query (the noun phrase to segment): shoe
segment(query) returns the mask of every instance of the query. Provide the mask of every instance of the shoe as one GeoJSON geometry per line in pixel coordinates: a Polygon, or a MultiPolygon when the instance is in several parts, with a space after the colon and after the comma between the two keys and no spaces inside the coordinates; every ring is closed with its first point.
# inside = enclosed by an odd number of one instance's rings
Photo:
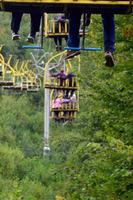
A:
{"type": "Polygon", "coordinates": [[[55,47],[56,49],[57,52],[59,50],[58,47],[58,46],[55,47]]]}
{"type": "Polygon", "coordinates": [[[18,33],[12,32],[12,40],[19,40],[20,39],[20,35],[18,33]]]}
{"type": "Polygon", "coordinates": [[[34,43],[35,41],[35,36],[33,36],[29,34],[27,40],[26,41],[30,43],[34,43]]]}
{"type": "Polygon", "coordinates": [[[73,50],[69,50],[68,49],[67,54],[65,57],[66,60],[74,57],[80,54],[80,51],[73,50]]]}
{"type": "Polygon", "coordinates": [[[59,46],[59,51],[62,51],[62,46],[59,46]]]}
{"type": "Polygon", "coordinates": [[[113,67],[114,65],[114,61],[115,63],[114,58],[111,52],[105,52],[105,65],[109,67],[113,67]]]}

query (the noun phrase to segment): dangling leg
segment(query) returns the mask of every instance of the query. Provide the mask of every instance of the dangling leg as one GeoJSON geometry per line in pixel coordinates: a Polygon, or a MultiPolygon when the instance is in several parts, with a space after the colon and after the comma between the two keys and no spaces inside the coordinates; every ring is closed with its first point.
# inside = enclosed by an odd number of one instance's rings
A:
{"type": "Polygon", "coordinates": [[[67,45],[68,37],[69,36],[65,36],[65,39],[67,45]]]}
{"type": "Polygon", "coordinates": [[[54,36],[54,40],[56,51],[60,50],[58,49],[58,45],[57,36],[54,36]]]}
{"type": "Polygon", "coordinates": [[[13,40],[17,40],[20,39],[20,35],[18,34],[20,27],[20,25],[23,13],[22,12],[18,12],[14,11],[13,13],[12,11],[11,25],[12,34],[12,38],[13,40]]]}
{"type": "Polygon", "coordinates": [[[114,15],[112,14],[102,14],[103,31],[104,35],[104,42],[105,58],[106,62],[105,65],[110,67],[114,66],[114,59],[112,53],[113,53],[115,49],[114,45],[115,47],[115,28],[114,15]]]}
{"type": "Polygon", "coordinates": [[[30,15],[31,19],[31,23],[30,32],[27,39],[27,42],[34,43],[36,34],[36,32],[39,32],[40,28],[41,19],[42,15],[42,12],[37,12],[33,13],[35,12],[32,13],[31,11],[30,15]]]}
{"type": "Polygon", "coordinates": [[[58,39],[59,45],[59,49],[61,52],[62,48],[62,39],[59,35],[58,39]]]}
{"type": "MultiPolygon", "coordinates": [[[[79,33],[80,24],[81,14],[82,14],[78,8],[75,13],[74,11],[76,10],[71,10],[71,12],[69,14],[69,34],[67,42],[68,47],[79,47],[80,40],[79,33]]],[[[72,58],[77,55],[80,54],[80,51],[74,50],[68,50],[67,54],[66,59],[72,58]]]]}

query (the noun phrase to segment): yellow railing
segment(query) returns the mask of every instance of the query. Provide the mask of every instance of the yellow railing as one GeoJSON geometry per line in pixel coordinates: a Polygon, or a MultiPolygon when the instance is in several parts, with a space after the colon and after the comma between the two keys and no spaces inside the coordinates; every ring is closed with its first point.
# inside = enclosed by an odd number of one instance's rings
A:
{"type": "Polygon", "coordinates": [[[45,13],[44,16],[44,35],[45,37],[56,36],[64,36],[68,35],[68,19],[64,19],[63,26],[64,27],[62,31],[62,26],[61,22],[58,22],[57,24],[57,20],[53,19],[48,19],[50,18],[50,14],[45,13]]]}
{"type": "Polygon", "coordinates": [[[105,5],[103,4],[108,5],[129,5],[131,1],[129,0],[75,0],[77,1],[73,0],[57,0],[59,1],[55,0],[22,0],[24,1],[20,0],[0,0],[0,3],[23,3],[21,4],[26,3],[32,3],[36,4],[41,3],[45,4],[50,3],[56,4],[59,3],[65,4],[63,3],[72,4],[91,4],[96,5],[94,4],[105,5]]]}
{"type": "MultiPolygon", "coordinates": [[[[68,21],[68,19],[64,19],[63,22],[61,22],[55,19],[51,19],[53,16],[53,18],[57,15],[55,14],[54,16],[50,14],[45,13],[44,16],[44,37],[52,37],[59,36],[63,37],[68,36],[69,19],[68,21]]],[[[83,20],[81,20],[81,24],[80,28],[81,27],[79,31],[79,35],[82,36],[83,36],[83,20]]],[[[87,31],[85,31],[85,34],[87,34],[87,31]]],[[[57,17],[59,15],[58,13],[57,17]]]]}
{"type": "Polygon", "coordinates": [[[11,54],[9,57],[7,62],[6,63],[4,57],[0,52],[0,86],[1,86],[5,89],[17,89],[30,91],[34,90],[38,91],[41,86],[41,81],[31,69],[30,71],[29,61],[24,61],[20,62],[18,59],[15,64],[13,68],[11,65],[11,60],[13,56],[11,54]]]}

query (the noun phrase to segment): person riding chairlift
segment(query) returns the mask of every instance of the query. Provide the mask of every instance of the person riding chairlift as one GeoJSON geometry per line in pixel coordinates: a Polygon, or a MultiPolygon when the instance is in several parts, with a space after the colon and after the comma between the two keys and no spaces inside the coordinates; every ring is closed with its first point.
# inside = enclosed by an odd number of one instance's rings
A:
{"type": "MultiPolygon", "coordinates": [[[[35,41],[36,33],[39,32],[41,19],[42,15],[42,12],[41,12],[35,11],[37,12],[31,12],[29,13],[30,15],[31,20],[30,25],[30,32],[28,36],[26,41],[30,43],[34,43],[35,41]]],[[[20,38],[20,36],[19,31],[22,17],[24,13],[20,11],[13,11],[12,13],[11,22],[12,38],[12,40],[19,40],[20,38]]]]}
{"type": "MultiPolygon", "coordinates": [[[[66,18],[65,14],[59,14],[59,15],[54,17],[55,27],[55,32],[56,34],[65,33],[65,28],[66,18]]],[[[62,48],[62,37],[61,35],[57,35],[57,37],[55,34],[54,38],[55,46],[57,51],[60,50],[61,52],[62,48]]],[[[64,39],[66,40],[67,43],[68,36],[66,35],[64,35],[64,39]]],[[[68,29],[68,22],[67,24],[67,31],[68,29]]]]}
{"type": "MultiPolygon", "coordinates": [[[[102,17],[104,41],[105,61],[105,65],[109,67],[113,67],[115,63],[113,55],[113,53],[115,50],[115,29],[114,14],[108,13],[107,12],[105,8],[105,13],[101,15],[103,16],[102,17]]],[[[80,54],[80,51],[78,50],[71,50],[71,48],[79,48],[80,44],[80,40],[79,33],[81,17],[82,13],[80,9],[81,8],[74,8],[69,11],[69,33],[68,38],[67,45],[70,49],[69,51],[68,49],[65,59],[69,59],[74,57],[80,54]]]]}

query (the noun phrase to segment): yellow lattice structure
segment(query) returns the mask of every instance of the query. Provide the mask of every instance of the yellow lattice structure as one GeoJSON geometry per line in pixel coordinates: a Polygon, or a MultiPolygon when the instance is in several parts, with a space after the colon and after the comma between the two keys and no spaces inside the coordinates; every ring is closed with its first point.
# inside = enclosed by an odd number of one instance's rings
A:
{"type": "MultiPolygon", "coordinates": [[[[22,91],[35,92],[39,91],[39,90],[41,86],[41,82],[40,78],[38,78],[34,72],[30,69],[30,65],[29,61],[21,61],[21,63],[18,59],[13,67],[11,64],[12,55],[10,55],[6,63],[5,60],[5,59],[1,52],[0,54],[0,86],[4,89],[9,90],[22,91]]],[[[2,47],[0,47],[0,50],[2,50],[2,47]]]]}

